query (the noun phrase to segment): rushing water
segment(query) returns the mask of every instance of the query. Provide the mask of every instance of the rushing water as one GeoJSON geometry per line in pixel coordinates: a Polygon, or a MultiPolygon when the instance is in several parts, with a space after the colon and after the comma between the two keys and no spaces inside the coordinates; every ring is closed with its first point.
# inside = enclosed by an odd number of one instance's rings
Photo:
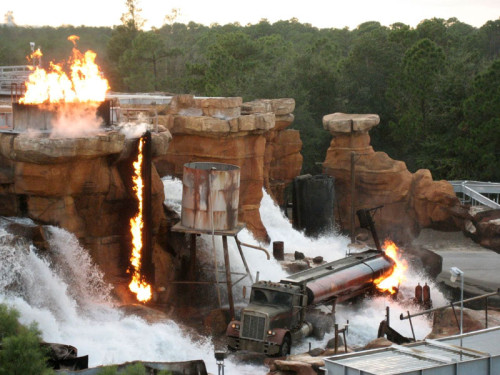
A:
{"type": "MultiPolygon", "coordinates": [[[[35,248],[29,243],[0,228],[0,301],[16,308],[21,313],[21,323],[28,324],[36,320],[45,341],[70,344],[77,347],[80,355],[89,355],[89,365],[93,366],[137,360],[166,362],[203,359],[209,372],[217,373],[214,357],[214,349],[209,338],[197,340],[189,336],[183,328],[174,321],[159,322],[151,324],[134,315],[127,315],[113,305],[109,286],[103,280],[101,273],[73,235],[59,228],[51,227],[49,231],[51,251],[46,253],[35,248]]],[[[344,257],[348,240],[333,233],[316,239],[309,239],[293,228],[268,195],[264,194],[260,211],[262,219],[272,241],[284,240],[287,253],[300,250],[308,256],[323,256],[327,261],[344,257]]],[[[401,306],[385,298],[366,299],[356,306],[344,305],[337,307],[337,321],[341,326],[349,319],[349,335],[347,340],[349,345],[361,345],[375,338],[379,322],[384,318],[387,304],[392,308],[391,325],[407,337],[411,335],[408,323],[400,323],[397,317],[403,310],[401,306]]],[[[261,279],[277,281],[286,275],[279,263],[272,259],[267,261],[264,252],[243,248],[252,275],[259,270],[261,279]]],[[[182,188],[180,180],[164,178],[166,203],[175,210],[180,211],[182,188]]],[[[226,372],[236,374],[255,374],[268,372],[265,367],[235,363],[231,360],[226,360],[226,372]]],[[[245,272],[242,263],[233,241],[229,240],[232,267],[238,271],[245,272]]],[[[430,330],[430,323],[423,318],[414,322],[417,338],[423,338],[430,330]]],[[[327,335],[321,342],[314,340],[305,341],[294,349],[295,352],[306,351],[310,341],[313,347],[324,346],[331,335],[327,335]]],[[[412,271],[402,292],[411,292],[418,281],[426,281],[412,271]]],[[[244,243],[257,244],[249,232],[243,229],[238,238],[244,243]]],[[[212,240],[210,236],[202,236],[207,257],[212,256],[212,240]]],[[[222,265],[221,244],[216,240],[216,251],[218,262],[222,265]]],[[[236,287],[235,293],[236,302],[244,302],[240,288],[236,287]]],[[[434,304],[439,306],[444,298],[439,294],[433,293],[434,304]]],[[[250,281],[246,280],[241,284],[250,286],[250,281]]]]}

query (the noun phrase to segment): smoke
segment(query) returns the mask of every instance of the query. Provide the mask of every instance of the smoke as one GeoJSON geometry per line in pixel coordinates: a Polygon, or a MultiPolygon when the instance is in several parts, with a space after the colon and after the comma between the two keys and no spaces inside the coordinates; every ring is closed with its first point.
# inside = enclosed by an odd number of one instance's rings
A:
{"type": "Polygon", "coordinates": [[[32,139],[39,138],[43,137],[44,135],[40,130],[36,129],[29,128],[18,135],[20,136],[18,137],[23,137],[32,139]]]}
{"type": "Polygon", "coordinates": [[[52,121],[52,126],[51,137],[56,138],[72,138],[92,136],[98,133],[102,120],[101,118],[96,115],[98,106],[97,103],[90,102],[86,103],[67,103],[58,105],[56,115],[52,121]]]}
{"type": "Polygon", "coordinates": [[[116,128],[118,131],[125,135],[126,139],[136,138],[140,138],[146,131],[150,125],[146,121],[145,116],[141,113],[139,117],[137,122],[123,122],[119,124],[116,128]]]}

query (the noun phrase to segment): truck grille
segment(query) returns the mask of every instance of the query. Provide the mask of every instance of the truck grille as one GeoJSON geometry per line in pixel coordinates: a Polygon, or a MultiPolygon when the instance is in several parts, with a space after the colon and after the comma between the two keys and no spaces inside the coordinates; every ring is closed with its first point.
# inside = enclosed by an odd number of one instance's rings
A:
{"type": "Polygon", "coordinates": [[[248,314],[244,314],[243,319],[243,327],[241,337],[260,340],[264,340],[265,321],[265,317],[254,316],[248,314]]]}

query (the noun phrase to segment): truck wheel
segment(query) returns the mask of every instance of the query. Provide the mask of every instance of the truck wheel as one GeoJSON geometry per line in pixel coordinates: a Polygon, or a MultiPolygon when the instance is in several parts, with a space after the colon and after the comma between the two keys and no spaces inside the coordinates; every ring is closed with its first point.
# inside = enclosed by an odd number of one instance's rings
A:
{"type": "Polygon", "coordinates": [[[290,354],[291,344],[291,339],[289,335],[286,335],[283,340],[282,345],[281,343],[280,349],[278,355],[281,357],[285,356],[289,354],[290,354]]]}

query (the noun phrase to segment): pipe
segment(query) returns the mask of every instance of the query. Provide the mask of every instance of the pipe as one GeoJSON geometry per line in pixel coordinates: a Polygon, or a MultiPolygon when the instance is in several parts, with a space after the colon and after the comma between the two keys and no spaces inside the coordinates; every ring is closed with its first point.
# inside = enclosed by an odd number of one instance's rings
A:
{"type": "Polygon", "coordinates": [[[240,241],[236,236],[235,239],[239,245],[245,246],[246,247],[251,248],[265,252],[266,256],[267,256],[267,260],[270,260],[270,256],[269,252],[265,249],[261,247],[244,243],[240,241]]]}
{"type": "MultiPolygon", "coordinates": [[[[465,303],[470,302],[481,299],[486,298],[497,295],[500,295],[500,288],[495,292],[493,292],[474,297],[462,301],[458,301],[452,302],[448,305],[426,310],[412,314],[408,317],[414,317],[431,313],[432,312],[439,311],[449,307],[451,305],[456,305],[460,303],[461,302],[465,303]]],[[[409,318],[407,317],[406,317],[402,314],[400,314],[400,320],[404,320],[409,318]]]]}

